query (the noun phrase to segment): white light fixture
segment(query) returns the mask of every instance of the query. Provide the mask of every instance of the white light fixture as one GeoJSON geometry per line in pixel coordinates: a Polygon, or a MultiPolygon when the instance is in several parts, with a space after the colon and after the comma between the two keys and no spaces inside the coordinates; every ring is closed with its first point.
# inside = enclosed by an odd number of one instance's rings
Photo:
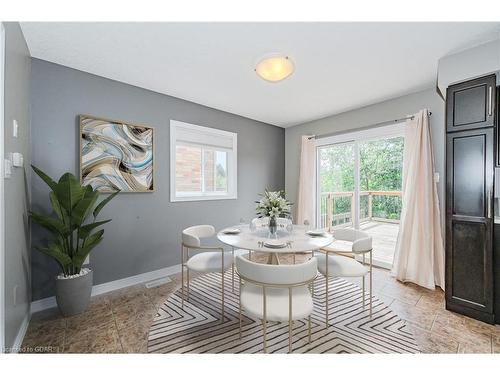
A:
{"type": "Polygon", "coordinates": [[[255,72],[263,79],[270,82],[278,82],[283,80],[292,74],[294,70],[294,65],[291,59],[287,56],[274,56],[270,57],[267,57],[259,61],[255,68],[255,72]]]}

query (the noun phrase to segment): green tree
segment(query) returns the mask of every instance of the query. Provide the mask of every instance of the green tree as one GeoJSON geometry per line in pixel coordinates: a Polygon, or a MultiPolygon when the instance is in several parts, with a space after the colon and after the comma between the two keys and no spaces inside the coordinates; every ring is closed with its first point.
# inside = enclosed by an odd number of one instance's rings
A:
{"type": "MultiPolygon", "coordinates": [[[[387,139],[359,142],[360,191],[401,191],[404,137],[395,137],[387,139]]],[[[319,152],[320,174],[320,192],[352,192],[354,188],[354,145],[349,143],[322,148],[319,152]]],[[[399,219],[401,208],[401,198],[396,196],[374,196],[372,202],[372,210],[373,216],[391,219],[399,219]]],[[[351,212],[351,197],[335,198],[334,213],[351,212]]],[[[368,215],[368,197],[362,195],[360,199],[362,215],[368,215]]],[[[326,202],[322,202],[321,212],[326,214],[326,202]]]]}

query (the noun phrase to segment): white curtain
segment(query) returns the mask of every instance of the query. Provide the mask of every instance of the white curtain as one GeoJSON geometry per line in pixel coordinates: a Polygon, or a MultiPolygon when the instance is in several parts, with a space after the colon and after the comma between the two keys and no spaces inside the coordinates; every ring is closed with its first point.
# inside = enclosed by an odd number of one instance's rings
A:
{"type": "Polygon", "coordinates": [[[309,139],[310,136],[302,136],[300,165],[299,178],[299,185],[297,205],[297,215],[296,223],[302,225],[306,219],[312,225],[315,220],[315,211],[314,207],[315,199],[315,152],[315,138],[309,139]]]}
{"type": "Polygon", "coordinates": [[[428,111],[425,109],[414,115],[413,119],[408,120],[406,124],[403,169],[403,189],[402,194],[403,200],[399,233],[396,247],[392,273],[398,280],[405,282],[409,281],[433,290],[437,284],[444,290],[444,261],[445,257],[442,238],[439,205],[436,185],[434,181],[434,173],[428,111]]]}

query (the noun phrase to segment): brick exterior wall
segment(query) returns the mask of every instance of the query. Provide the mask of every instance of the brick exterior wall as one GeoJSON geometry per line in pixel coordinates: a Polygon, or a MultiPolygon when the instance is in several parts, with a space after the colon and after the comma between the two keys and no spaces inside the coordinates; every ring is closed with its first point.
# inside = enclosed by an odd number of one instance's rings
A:
{"type": "Polygon", "coordinates": [[[176,145],[176,191],[185,192],[192,192],[201,191],[201,148],[183,145],[176,145]]]}

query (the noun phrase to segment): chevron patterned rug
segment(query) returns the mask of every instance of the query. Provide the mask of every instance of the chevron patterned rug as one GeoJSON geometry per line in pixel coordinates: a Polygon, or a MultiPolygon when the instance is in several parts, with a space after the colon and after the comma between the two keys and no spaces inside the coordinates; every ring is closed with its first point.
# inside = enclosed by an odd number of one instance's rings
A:
{"type": "MultiPolygon", "coordinates": [[[[208,274],[192,279],[189,302],[185,301],[183,310],[181,306],[181,291],[177,289],[160,308],[151,326],[148,339],[148,352],[153,353],[261,353],[263,348],[262,326],[261,322],[243,315],[242,332],[242,340],[239,339],[238,300],[238,283],[236,279],[234,294],[231,288],[231,272],[225,274],[225,312],[224,323],[220,322],[221,306],[221,289],[220,274],[208,274]]],[[[369,319],[368,306],[363,310],[361,299],[362,292],[359,287],[341,278],[330,280],[330,327],[325,329],[325,279],[319,276],[315,283],[314,310],[312,317],[312,343],[308,343],[307,321],[293,321],[293,353],[418,353],[419,349],[412,334],[402,319],[375,297],[373,301],[373,318],[369,319]]],[[[288,323],[269,322],[267,329],[268,353],[288,353],[288,323]]]]}

